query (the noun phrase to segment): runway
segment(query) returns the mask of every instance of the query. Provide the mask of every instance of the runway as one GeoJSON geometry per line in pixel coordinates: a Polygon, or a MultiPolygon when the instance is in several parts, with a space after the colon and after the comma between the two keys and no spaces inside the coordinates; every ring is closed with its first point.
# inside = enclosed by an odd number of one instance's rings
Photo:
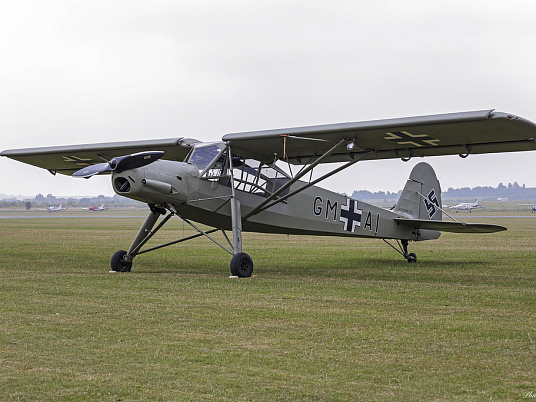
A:
{"type": "MultiPolygon", "coordinates": [[[[536,218],[536,214],[526,215],[477,215],[472,215],[472,214],[467,216],[467,218],[536,218]]],[[[452,216],[455,217],[457,216],[452,216]]]]}
{"type": "Polygon", "coordinates": [[[145,215],[60,215],[56,214],[38,215],[4,215],[0,214],[0,219],[39,219],[43,218],[50,219],[62,219],[60,218],[68,219],[91,218],[95,219],[104,218],[145,218],[145,215]]]}
{"type": "MultiPolygon", "coordinates": [[[[90,218],[100,219],[107,218],[111,218],[115,219],[120,218],[145,218],[146,214],[132,215],[115,215],[103,214],[99,215],[94,213],[90,215],[78,215],[55,213],[47,213],[36,215],[32,214],[32,215],[21,214],[13,215],[7,213],[5,214],[0,214],[0,219],[39,219],[43,218],[48,219],[55,219],[62,218],[67,219],[90,218]]],[[[453,215],[453,217],[461,221],[465,221],[474,218],[536,218],[536,214],[522,215],[474,215],[453,215]]],[[[445,221],[449,221],[451,219],[444,219],[445,221]]]]}

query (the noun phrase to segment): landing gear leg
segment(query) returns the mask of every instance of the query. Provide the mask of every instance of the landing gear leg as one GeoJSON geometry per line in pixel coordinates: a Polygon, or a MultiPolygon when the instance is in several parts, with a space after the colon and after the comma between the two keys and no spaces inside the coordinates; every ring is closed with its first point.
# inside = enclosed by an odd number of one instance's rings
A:
{"type": "Polygon", "coordinates": [[[142,245],[147,241],[151,231],[162,212],[161,210],[156,210],[152,208],[134,241],[133,242],[128,251],[120,250],[113,254],[111,261],[111,270],[118,272],[131,272],[132,261],[135,256],[142,245]]]}
{"type": "Polygon", "coordinates": [[[234,179],[232,161],[232,153],[229,147],[228,151],[229,169],[230,175],[232,196],[230,200],[231,206],[232,231],[233,239],[233,257],[230,264],[231,275],[241,277],[251,277],[253,270],[253,262],[250,256],[242,251],[242,217],[240,203],[235,194],[234,179]]]}

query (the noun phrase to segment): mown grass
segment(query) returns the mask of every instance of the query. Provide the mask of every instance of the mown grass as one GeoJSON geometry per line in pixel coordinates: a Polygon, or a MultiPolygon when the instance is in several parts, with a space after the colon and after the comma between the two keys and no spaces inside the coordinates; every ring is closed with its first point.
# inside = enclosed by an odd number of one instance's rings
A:
{"type": "MultiPolygon", "coordinates": [[[[383,398],[435,400],[454,399],[520,399],[536,390],[536,280],[536,219],[509,219],[489,218],[484,221],[506,225],[511,230],[493,235],[467,235],[445,234],[437,241],[410,244],[418,256],[418,264],[409,264],[380,241],[330,238],[245,234],[245,249],[254,259],[256,277],[242,280],[228,279],[230,256],[203,239],[138,256],[130,274],[109,274],[109,259],[116,249],[128,248],[143,219],[72,219],[1,219],[0,264],[0,400],[173,400],[224,399],[272,400],[276,399],[367,400],[383,398]]],[[[156,236],[166,242],[190,231],[177,221],[156,236]]]]}

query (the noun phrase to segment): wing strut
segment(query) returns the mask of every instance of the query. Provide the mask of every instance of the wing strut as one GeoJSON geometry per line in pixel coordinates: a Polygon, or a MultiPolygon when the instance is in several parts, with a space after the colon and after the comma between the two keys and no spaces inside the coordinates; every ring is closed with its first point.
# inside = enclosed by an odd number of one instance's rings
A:
{"type": "Polygon", "coordinates": [[[301,171],[294,177],[290,181],[286,183],[273,193],[265,200],[249,213],[244,219],[244,220],[257,213],[267,208],[262,208],[276,198],[277,196],[287,189],[293,184],[319,164],[333,153],[345,140],[341,140],[335,145],[327,151],[315,161],[306,168],[301,171]]]}
{"type": "Polygon", "coordinates": [[[269,208],[289,198],[339,172],[364,159],[368,156],[374,153],[374,151],[368,151],[360,156],[360,157],[348,162],[334,170],[308,183],[296,190],[276,200],[273,200],[283,189],[288,187],[321,162],[321,159],[329,156],[335,149],[338,146],[346,140],[341,140],[337,145],[327,152],[320,158],[314,162],[296,176],[278,191],[254,209],[247,215],[244,218],[244,220],[269,208]]]}

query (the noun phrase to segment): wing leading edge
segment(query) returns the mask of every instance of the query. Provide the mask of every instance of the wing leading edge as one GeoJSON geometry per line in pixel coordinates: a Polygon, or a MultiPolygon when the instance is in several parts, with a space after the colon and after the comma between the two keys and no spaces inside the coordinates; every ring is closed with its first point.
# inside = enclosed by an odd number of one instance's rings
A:
{"type": "Polygon", "coordinates": [[[457,155],[536,150],[536,124],[515,115],[490,110],[382,120],[303,127],[261,131],[226,134],[222,140],[229,142],[233,150],[245,157],[250,157],[267,162],[273,161],[275,157],[279,159],[288,159],[290,163],[301,164],[310,163],[322,155],[336,143],[343,141],[339,149],[325,159],[323,163],[350,161],[368,153],[367,160],[447,155],[457,155]]]}

